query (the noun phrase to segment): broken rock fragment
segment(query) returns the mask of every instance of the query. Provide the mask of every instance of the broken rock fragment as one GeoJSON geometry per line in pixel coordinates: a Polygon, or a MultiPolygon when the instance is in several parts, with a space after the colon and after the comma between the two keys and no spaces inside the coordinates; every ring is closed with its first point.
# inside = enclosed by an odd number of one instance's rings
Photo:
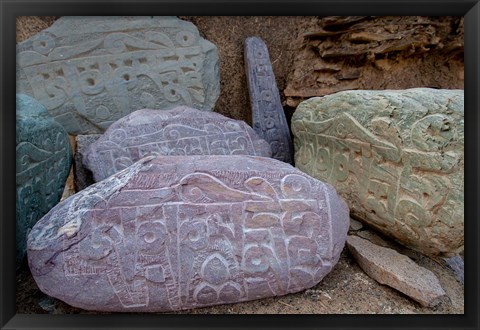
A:
{"type": "Polygon", "coordinates": [[[371,277],[380,283],[391,287],[407,295],[424,306],[429,307],[433,307],[438,304],[445,295],[446,295],[439,282],[437,277],[429,270],[418,265],[409,258],[399,253],[392,249],[379,246],[357,236],[348,236],[346,245],[362,269],[371,277]]]}
{"type": "Polygon", "coordinates": [[[161,312],[245,301],[302,291],[317,284],[338,261],[345,243],[349,222],[349,211],[345,203],[336,193],[332,186],[311,178],[290,165],[271,158],[235,155],[231,156],[166,156],[148,157],[105,179],[88,187],[60,203],[38,222],[28,237],[28,255],[30,268],[37,284],[42,291],[71,305],[89,310],[134,312],[139,311],[161,312]]]}

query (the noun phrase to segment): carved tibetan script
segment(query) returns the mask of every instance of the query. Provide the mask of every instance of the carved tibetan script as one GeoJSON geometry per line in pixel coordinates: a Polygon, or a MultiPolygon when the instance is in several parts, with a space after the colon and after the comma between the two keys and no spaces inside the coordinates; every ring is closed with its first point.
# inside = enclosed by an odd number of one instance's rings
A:
{"type": "Polygon", "coordinates": [[[273,153],[272,157],[293,165],[293,147],[290,132],[281,102],[279,93],[270,61],[268,50],[264,42],[260,38],[254,37],[245,39],[245,66],[252,110],[252,117],[253,127],[256,132],[270,144],[273,153]]]}
{"type": "Polygon", "coordinates": [[[48,285],[49,293],[75,306],[89,309],[119,311],[166,311],[237,302],[296,292],[314,285],[326,275],[337,261],[345,243],[349,220],[347,207],[331,187],[309,177],[292,167],[273,159],[245,156],[218,156],[216,160],[209,156],[162,157],[144,159],[125,170],[83,190],[66,201],[34,228],[29,240],[29,255],[33,273],[38,283],[48,285]],[[50,265],[43,261],[58,249],[62,251],[50,265]],[[74,285],[89,279],[93,286],[84,288],[74,285]],[[52,288],[51,277],[59,278],[52,288]]]}
{"type": "Polygon", "coordinates": [[[179,105],[186,105],[203,110],[212,110],[219,93],[218,53],[215,46],[201,37],[193,24],[171,17],[62,17],[52,26],[17,46],[17,91],[30,95],[46,106],[50,114],[67,129],[70,134],[89,134],[103,132],[111,123],[133,111],[144,108],[159,109],[169,109],[179,105]]]}

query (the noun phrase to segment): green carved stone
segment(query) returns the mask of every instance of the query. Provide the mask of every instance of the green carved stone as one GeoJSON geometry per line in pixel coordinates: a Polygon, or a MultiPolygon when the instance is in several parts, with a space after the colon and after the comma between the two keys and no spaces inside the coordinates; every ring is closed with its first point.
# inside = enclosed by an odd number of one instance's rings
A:
{"type": "Polygon", "coordinates": [[[26,251],[26,238],[29,231],[38,220],[60,201],[72,161],[72,152],[68,136],[64,128],[49,115],[45,107],[34,99],[26,95],[17,94],[16,99],[16,241],[17,245],[16,258],[17,268],[20,264],[26,251]]]}
{"type": "Polygon", "coordinates": [[[341,196],[347,200],[352,214],[387,235],[414,249],[429,255],[449,255],[463,250],[464,240],[464,90],[441,90],[425,88],[417,88],[408,90],[364,91],[345,91],[322,97],[312,98],[301,103],[292,117],[292,129],[294,136],[296,167],[314,177],[333,184],[341,196]]]}

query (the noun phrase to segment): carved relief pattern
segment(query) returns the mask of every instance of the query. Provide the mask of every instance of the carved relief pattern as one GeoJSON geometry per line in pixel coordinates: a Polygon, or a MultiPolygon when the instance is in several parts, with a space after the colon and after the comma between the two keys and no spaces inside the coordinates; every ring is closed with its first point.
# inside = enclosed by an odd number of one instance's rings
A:
{"type": "Polygon", "coordinates": [[[183,309],[248,300],[294,292],[317,283],[332,266],[332,252],[330,232],[330,217],[323,185],[297,173],[278,172],[266,173],[251,171],[201,171],[179,176],[169,168],[152,186],[148,171],[139,172],[126,186],[84,214],[84,221],[91,226],[86,237],[63,252],[65,275],[69,277],[88,276],[105,276],[123,309],[148,308],[165,311],[183,309]]]}
{"type": "MultiPolygon", "coordinates": [[[[256,134],[246,125],[241,125],[237,122],[232,120],[213,120],[209,118],[199,118],[193,115],[188,117],[189,110],[171,117],[167,117],[158,125],[149,124],[112,127],[100,140],[92,144],[90,153],[86,160],[86,165],[92,169],[96,178],[102,179],[126,168],[143,157],[162,155],[168,156],[201,155],[249,155],[266,156],[262,150],[252,140],[251,133],[256,134]]],[[[254,141],[259,137],[253,137],[254,141]]]]}
{"type": "MultiPolygon", "coordinates": [[[[35,141],[20,141],[16,146],[16,201],[17,235],[19,235],[17,244],[25,244],[27,232],[31,226],[32,226],[59,201],[62,195],[65,181],[69,171],[71,152],[69,142],[65,132],[51,127],[49,130],[45,130],[37,133],[35,137],[35,141]]],[[[23,257],[24,250],[20,253],[23,257]]]]}
{"type": "Polygon", "coordinates": [[[267,141],[270,145],[273,153],[272,158],[278,159],[287,163],[293,164],[293,146],[288,125],[284,113],[275,79],[266,45],[260,38],[252,37],[245,40],[245,59],[247,78],[251,102],[253,127],[257,134],[267,141]]]}
{"type": "Polygon", "coordinates": [[[352,213],[368,221],[374,226],[388,234],[393,235],[412,246],[431,252],[442,246],[443,242],[432,243],[431,236],[437,226],[449,225],[452,217],[463,217],[463,187],[452,187],[453,182],[462,176],[463,152],[463,145],[457,149],[445,151],[445,147],[464,139],[460,136],[463,131],[462,122],[457,121],[447,114],[439,114],[427,115],[416,121],[404,136],[410,136],[411,141],[405,141],[403,145],[397,138],[401,136],[398,127],[387,117],[378,117],[371,120],[372,130],[365,128],[351,115],[345,112],[332,118],[315,120],[307,117],[294,120],[293,127],[295,138],[295,155],[296,165],[299,169],[335,186],[340,195],[348,196],[352,213]]]}
{"type": "Polygon", "coordinates": [[[72,134],[100,133],[115,121],[131,112],[133,108],[169,109],[177,105],[185,105],[204,110],[205,89],[201,73],[204,63],[205,55],[199,43],[199,36],[192,32],[173,28],[166,32],[153,29],[147,31],[111,32],[94,33],[88,34],[77,44],[66,46],[61,43],[63,39],[47,32],[36,36],[31,48],[18,53],[17,61],[27,78],[36,99],[48,108],[50,114],[72,134]]]}

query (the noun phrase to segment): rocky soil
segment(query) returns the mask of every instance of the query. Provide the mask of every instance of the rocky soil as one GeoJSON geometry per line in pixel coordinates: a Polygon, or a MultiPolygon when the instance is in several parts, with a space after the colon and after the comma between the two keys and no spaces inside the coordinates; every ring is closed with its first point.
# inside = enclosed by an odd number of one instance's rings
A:
{"type": "MultiPolygon", "coordinates": [[[[282,100],[288,115],[292,114],[299,101],[312,95],[312,88],[316,90],[313,94],[323,95],[346,89],[400,89],[414,87],[463,88],[463,18],[401,17],[349,17],[345,18],[319,17],[232,17],[227,20],[221,17],[200,17],[186,16],[181,18],[195,23],[203,36],[218,46],[221,63],[221,94],[214,111],[233,118],[243,120],[251,125],[251,117],[243,58],[243,40],[251,35],[261,37],[267,44],[282,100]]],[[[443,259],[432,259],[413,251],[377,234],[366,226],[356,225],[348,233],[368,239],[376,244],[390,247],[414,260],[417,264],[431,271],[437,276],[446,296],[439,304],[432,308],[422,306],[403,294],[370,278],[358,265],[346,247],[343,251],[339,262],[329,274],[316,286],[300,293],[242,303],[204,308],[179,312],[193,314],[458,314],[464,313],[464,285],[443,259]]],[[[88,314],[95,313],[74,308],[58,300],[48,297],[37,288],[25,261],[17,274],[17,313],[36,314],[88,314]]],[[[57,17],[17,17],[17,43],[24,40],[52,24],[57,17]]],[[[74,182],[72,173],[68,179],[64,197],[73,194],[74,182]]]]}

